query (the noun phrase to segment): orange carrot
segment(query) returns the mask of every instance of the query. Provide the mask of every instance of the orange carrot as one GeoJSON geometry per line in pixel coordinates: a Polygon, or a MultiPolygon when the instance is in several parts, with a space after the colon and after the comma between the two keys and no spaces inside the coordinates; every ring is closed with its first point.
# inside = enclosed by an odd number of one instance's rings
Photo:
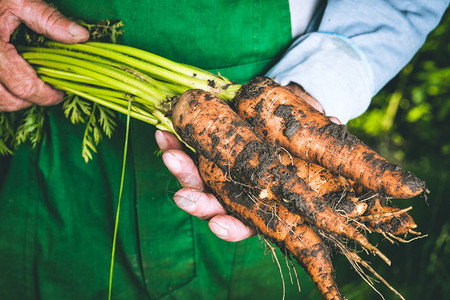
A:
{"type": "Polygon", "coordinates": [[[363,235],[353,226],[346,222],[346,218],[337,213],[301,179],[280,163],[275,151],[270,145],[255,134],[248,124],[244,121],[226,104],[212,94],[198,90],[190,90],[182,95],[176,102],[171,115],[173,124],[176,131],[184,141],[196,150],[198,154],[204,156],[213,162],[230,175],[232,179],[244,185],[250,186],[260,198],[283,202],[289,209],[294,209],[311,223],[327,232],[346,237],[356,242],[370,251],[377,254],[389,264],[390,262],[379,250],[368,242],[367,238],[363,235]]]}
{"type": "Polygon", "coordinates": [[[268,78],[255,78],[255,79],[243,86],[234,101],[237,113],[251,124],[252,128],[270,141],[286,149],[293,155],[311,162],[316,163],[335,173],[351,179],[380,194],[397,198],[409,198],[420,194],[426,191],[425,183],[409,172],[404,171],[400,167],[390,163],[368,147],[356,137],[347,131],[346,126],[333,123],[303,100],[295,95],[286,88],[280,86],[268,78]]]}
{"type": "Polygon", "coordinates": [[[330,205],[333,209],[349,218],[355,218],[363,214],[367,208],[367,203],[360,201],[356,194],[360,192],[360,187],[352,181],[343,177],[343,176],[333,174],[328,170],[316,164],[310,163],[304,160],[294,157],[284,150],[280,150],[278,155],[281,163],[288,168],[307,183],[311,189],[324,198],[330,205]]]}
{"type": "Polygon", "coordinates": [[[318,195],[322,195],[329,194],[334,192],[353,191],[353,186],[351,181],[343,177],[332,173],[323,167],[318,165],[293,156],[289,153],[283,150],[278,150],[279,161],[285,166],[288,167],[307,183],[318,195]]]}
{"type": "Polygon", "coordinates": [[[301,216],[291,213],[283,206],[279,204],[268,203],[260,199],[252,199],[245,191],[243,187],[235,183],[218,167],[213,163],[200,155],[198,165],[202,177],[206,183],[213,191],[224,207],[231,213],[246,224],[256,229],[257,232],[279,247],[283,251],[291,254],[310,276],[325,299],[344,299],[334,279],[334,271],[329,252],[327,248],[321,239],[304,221],[301,216]]]}
{"type": "Polygon", "coordinates": [[[397,208],[385,205],[384,200],[378,196],[374,195],[371,199],[367,201],[369,203],[369,207],[364,215],[360,216],[358,219],[364,223],[371,231],[383,234],[386,234],[392,237],[395,236],[405,235],[409,233],[421,234],[412,230],[418,227],[417,226],[412,217],[406,212],[412,208],[412,207],[404,209],[397,208]]]}

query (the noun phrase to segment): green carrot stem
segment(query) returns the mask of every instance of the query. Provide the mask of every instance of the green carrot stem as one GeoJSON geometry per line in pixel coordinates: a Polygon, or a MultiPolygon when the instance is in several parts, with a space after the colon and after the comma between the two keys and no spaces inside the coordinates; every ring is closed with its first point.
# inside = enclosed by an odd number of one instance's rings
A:
{"type": "Polygon", "coordinates": [[[110,102],[113,104],[116,104],[123,107],[127,106],[129,101],[133,101],[133,106],[131,107],[132,111],[142,119],[156,120],[154,121],[157,122],[157,120],[154,115],[155,110],[157,109],[140,104],[142,103],[135,102],[137,98],[133,96],[131,99],[129,94],[124,100],[124,98],[120,98],[98,94],[92,93],[91,95],[98,97],[105,101],[110,102]]]}
{"type": "MultiPolygon", "coordinates": [[[[228,100],[233,98],[237,89],[233,88],[233,84],[227,83],[223,88],[218,84],[216,84],[217,77],[213,77],[209,79],[202,79],[185,75],[136,58],[132,57],[104,48],[98,47],[98,43],[93,44],[97,46],[92,46],[92,44],[62,44],[55,42],[47,42],[46,45],[52,47],[57,47],[66,49],[86,52],[109,58],[129,65],[135,68],[151,74],[155,78],[174,83],[187,86],[192,89],[200,89],[212,92],[224,100],[228,100]]],[[[102,45],[106,45],[106,43],[101,43],[102,45]]]]}
{"type": "MultiPolygon", "coordinates": [[[[165,94],[163,94],[158,91],[159,97],[157,98],[148,93],[147,94],[148,87],[141,83],[141,87],[144,87],[144,90],[137,88],[136,86],[140,81],[131,79],[128,75],[124,75],[107,68],[103,68],[94,64],[90,66],[80,67],[82,66],[59,61],[53,61],[46,57],[41,58],[39,53],[22,53],[23,56],[29,63],[48,67],[66,71],[70,71],[93,78],[105,83],[118,90],[121,90],[140,97],[145,100],[147,104],[154,106],[158,105],[161,100],[165,99],[165,94]]],[[[82,65],[90,64],[85,62],[82,65]]]]}
{"type": "Polygon", "coordinates": [[[22,46],[17,49],[23,52],[34,52],[41,53],[56,54],[76,58],[84,60],[89,62],[93,62],[117,68],[122,70],[132,75],[137,77],[140,81],[144,81],[152,85],[157,89],[168,93],[172,93],[172,90],[168,89],[165,84],[154,79],[143,73],[136,70],[131,66],[119,61],[115,61],[98,56],[82,52],[72,51],[65,49],[50,48],[40,47],[30,47],[22,46]]]}
{"type": "Polygon", "coordinates": [[[232,84],[232,82],[225,78],[220,77],[216,75],[201,69],[172,61],[163,57],[157,55],[143,50],[128,46],[124,45],[107,43],[97,42],[88,42],[87,45],[108,49],[135,57],[155,65],[157,65],[172,71],[191,77],[207,80],[214,80],[223,85],[232,84]]]}
{"type": "Polygon", "coordinates": [[[67,49],[59,48],[34,47],[24,46],[19,46],[15,47],[20,53],[29,52],[45,53],[50,54],[54,54],[71,57],[81,59],[89,62],[93,62],[106,65],[117,65],[119,62],[115,61],[89,53],[83,52],[71,51],[67,49]]]}
{"type": "MultiPolygon", "coordinates": [[[[104,89],[73,82],[52,78],[44,75],[40,78],[48,83],[49,83],[60,89],[76,91],[79,96],[81,92],[96,98],[95,102],[103,105],[117,111],[124,113],[124,107],[128,101],[129,95],[119,91],[104,89]]],[[[167,128],[170,132],[175,132],[171,122],[164,114],[156,109],[152,108],[150,113],[140,108],[133,106],[132,108],[132,112],[134,111],[133,117],[138,117],[140,119],[145,119],[153,121],[157,120],[167,128]]]]}
{"type": "Polygon", "coordinates": [[[119,91],[110,89],[100,88],[84,84],[62,80],[50,77],[45,75],[41,75],[41,79],[48,83],[53,85],[64,86],[74,89],[80,90],[81,92],[85,92],[89,94],[103,95],[122,99],[125,99],[129,94],[119,91]]]}
{"type": "Polygon", "coordinates": [[[26,52],[21,54],[26,60],[35,59],[53,61],[72,65],[71,69],[75,71],[82,69],[89,71],[91,73],[86,75],[104,82],[108,83],[112,78],[132,86],[159,100],[160,99],[164,99],[166,95],[150,85],[143,82],[138,79],[129,72],[124,71],[120,69],[115,69],[109,66],[95,63],[79,59],[56,54],[32,52],[26,52]],[[96,77],[92,75],[97,74],[96,77]]]}
{"type": "Polygon", "coordinates": [[[119,219],[120,215],[121,200],[122,198],[123,190],[125,175],[126,163],[128,147],[130,127],[131,122],[131,106],[133,105],[129,101],[127,113],[126,132],[125,143],[124,147],[123,156],[122,168],[120,185],[119,192],[119,197],[117,207],[115,222],[113,237],[111,258],[110,275],[109,280],[108,299],[110,300],[112,295],[112,286],[114,265],[115,257],[115,253],[117,240],[119,219]]]}
{"type": "MultiPolygon", "coordinates": [[[[161,111],[157,110],[156,109],[153,113],[154,116],[160,121],[161,125],[168,129],[169,132],[175,133],[175,131],[172,123],[170,119],[165,116],[161,111]]],[[[178,136],[177,133],[176,135],[178,136]]]]}
{"type": "MultiPolygon", "coordinates": [[[[135,102],[136,97],[132,97],[127,100],[112,97],[108,96],[100,96],[93,94],[91,95],[95,97],[99,97],[106,105],[102,104],[105,106],[109,104],[107,103],[115,104],[119,107],[124,108],[127,106],[128,102],[132,101],[133,103],[132,107],[131,116],[134,118],[156,126],[156,125],[161,124],[154,116],[152,112],[149,112],[146,106],[147,110],[137,106],[139,103],[135,102]]],[[[119,112],[124,113],[124,111],[120,111],[111,106],[110,108],[119,112]]]]}
{"type": "Polygon", "coordinates": [[[36,72],[41,75],[46,75],[50,77],[66,80],[83,83],[93,85],[99,86],[111,89],[111,85],[105,83],[97,80],[90,77],[74,73],[61,70],[44,67],[39,67],[35,68],[36,72]]]}
{"type": "Polygon", "coordinates": [[[171,83],[166,83],[166,86],[172,91],[178,95],[180,95],[189,90],[189,88],[185,86],[175,84],[171,83]]]}
{"type": "Polygon", "coordinates": [[[161,97],[163,94],[166,98],[168,96],[170,97],[175,95],[172,89],[168,86],[166,82],[159,81],[151,77],[146,74],[135,69],[130,68],[124,65],[119,68],[134,78],[142,82],[148,83],[156,89],[161,93],[161,97]]]}
{"type": "Polygon", "coordinates": [[[95,102],[102,105],[119,112],[124,113],[129,101],[133,101],[132,112],[132,117],[156,125],[159,121],[154,117],[153,113],[156,109],[145,106],[141,106],[135,101],[137,98],[125,93],[114,91],[106,91],[102,89],[95,88],[78,85],[68,82],[64,82],[59,80],[46,77],[41,78],[47,82],[52,84],[56,87],[65,90],[70,89],[77,92],[78,95],[89,95],[95,98],[95,102]]]}

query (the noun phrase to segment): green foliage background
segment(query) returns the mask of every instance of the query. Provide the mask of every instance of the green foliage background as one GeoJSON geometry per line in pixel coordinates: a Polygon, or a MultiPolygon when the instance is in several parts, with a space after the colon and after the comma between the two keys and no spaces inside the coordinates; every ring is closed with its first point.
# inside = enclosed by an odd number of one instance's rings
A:
{"type": "MultiPolygon", "coordinates": [[[[376,270],[407,299],[450,299],[450,221],[448,213],[450,212],[450,55],[450,13],[447,12],[440,24],[429,36],[426,43],[410,64],[375,97],[369,110],[364,115],[348,123],[349,130],[383,155],[426,181],[430,193],[427,199],[419,197],[407,200],[392,200],[399,207],[414,206],[411,214],[418,225],[417,229],[428,236],[410,243],[393,245],[380,237],[378,244],[381,250],[391,258],[393,266],[389,267],[379,259],[373,257],[369,258],[376,270]]],[[[337,279],[343,289],[344,294],[350,299],[381,299],[362,279],[352,271],[343,257],[336,258],[337,279]]],[[[398,299],[395,295],[380,284],[375,285],[387,299],[398,299]]]]}

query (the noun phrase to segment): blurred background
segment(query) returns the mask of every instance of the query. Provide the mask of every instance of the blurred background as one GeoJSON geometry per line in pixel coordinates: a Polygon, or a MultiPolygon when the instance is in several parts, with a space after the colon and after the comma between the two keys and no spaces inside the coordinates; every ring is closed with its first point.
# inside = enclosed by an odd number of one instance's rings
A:
{"type": "MultiPolygon", "coordinates": [[[[371,239],[392,261],[391,268],[372,257],[372,266],[395,288],[407,299],[450,299],[450,219],[447,215],[450,211],[450,13],[447,12],[440,24],[429,36],[426,43],[410,64],[375,97],[369,110],[362,116],[349,122],[348,127],[350,131],[389,160],[398,164],[425,180],[430,191],[428,198],[418,197],[407,200],[393,200],[394,204],[402,208],[412,205],[413,209],[410,213],[418,225],[417,230],[429,236],[409,243],[393,245],[385,239],[371,239]]],[[[337,255],[334,260],[337,273],[337,280],[348,299],[381,299],[351,268],[345,258],[337,255]]],[[[381,284],[375,285],[387,299],[399,299],[395,295],[381,284]]]]}

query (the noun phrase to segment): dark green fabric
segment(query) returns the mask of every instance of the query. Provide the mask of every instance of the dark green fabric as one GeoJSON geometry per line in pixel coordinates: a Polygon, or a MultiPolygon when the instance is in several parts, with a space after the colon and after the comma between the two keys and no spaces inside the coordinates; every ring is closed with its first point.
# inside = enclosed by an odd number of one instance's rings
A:
{"type": "MultiPolygon", "coordinates": [[[[0,159],[0,299],[107,299],[107,294],[115,210],[117,206],[125,129],[122,122],[111,140],[103,140],[92,161],[86,165],[80,155],[84,126],[73,126],[64,118],[59,105],[49,110],[44,139],[38,149],[30,150],[29,146],[22,146],[14,156],[0,159]]],[[[113,299],[280,299],[282,295],[281,280],[277,266],[256,237],[237,243],[230,243],[220,240],[211,233],[206,223],[185,213],[175,206],[171,197],[180,187],[175,178],[171,176],[155,153],[154,129],[149,125],[133,120],[120,219],[113,287],[113,299]]],[[[218,72],[238,82],[244,82],[268,68],[273,59],[287,46],[291,38],[288,1],[130,1],[73,1],[55,3],[67,15],[95,22],[105,18],[123,20],[126,24],[123,42],[183,62],[218,72]]],[[[306,299],[312,285],[301,270],[302,295],[306,299]]],[[[287,282],[288,299],[299,298],[297,287],[287,282]]],[[[290,277],[284,269],[285,282],[290,277]]]]}
{"type": "Polygon", "coordinates": [[[224,76],[228,76],[237,82],[243,82],[266,69],[275,56],[281,53],[282,49],[287,46],[291,38],[289,9],[287,1],[254,0],[250,1],[187,1],[143,1],[127,0],[115,1],[109,0],[87,1],[56,1],[58,7],[66,14],[79,17],[92,22],[107,18],[123,20],[125,24],[123,39],[125,43],[163,56],[178,61],[205,69],[221,70],[224,76]]]}

